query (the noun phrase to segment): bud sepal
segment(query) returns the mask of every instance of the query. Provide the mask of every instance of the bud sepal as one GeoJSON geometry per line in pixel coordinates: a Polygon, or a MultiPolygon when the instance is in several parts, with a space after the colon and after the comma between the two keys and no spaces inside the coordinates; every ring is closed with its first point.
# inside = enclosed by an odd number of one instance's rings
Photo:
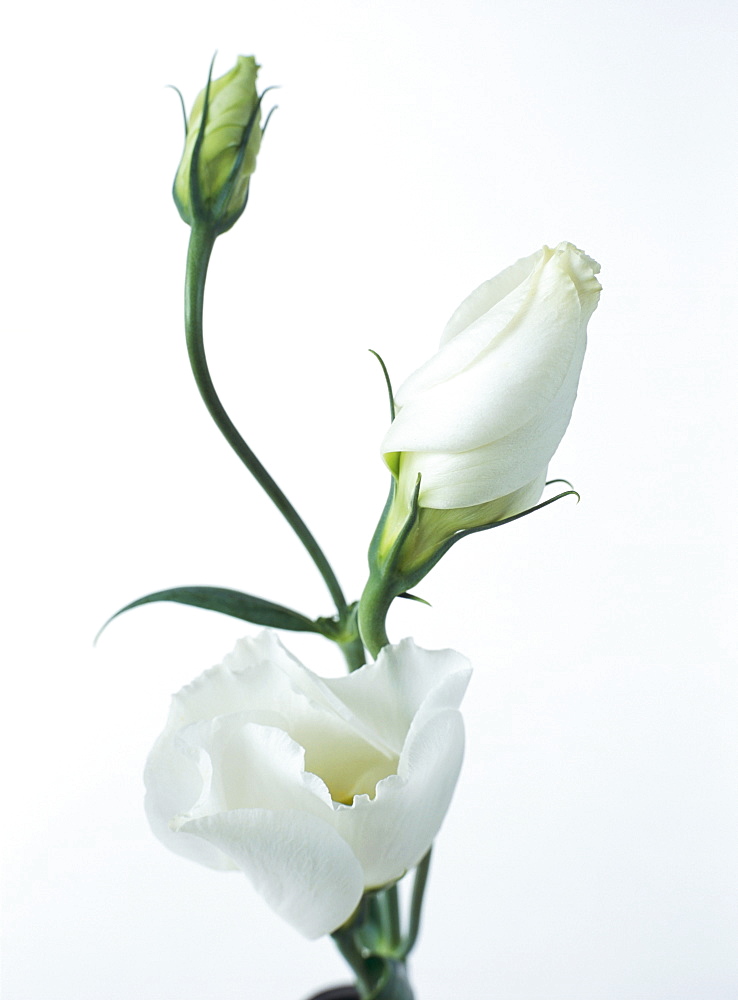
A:
{"type": "Polygon", "coordinates": [[[186,125],[185,146],[173,187],[173,197],[181,217],[190,226],[200,225],[219,235],[231,228],[243,212],[248,201],[250,178],[256,168],[256,159],[266,125],[261,125],[261,104],[266,91],[259,95],[256,88],[256,79],[259,67],[254,57],[239,56],[235,66],[226,74],[213,80],[211,65],[206,86],[196,99],[186,125]]]}
{"type": "MultiPolygon", "coordinates": [[[[471,534],[498,527],[528,515],[567,496],[581,497],[573,487],[529,508],[504,518],[490,520],[485,523],[475,523],[468,527],[443,525],[444,530],[434,530],[433,521],[425,520],[443,512],[420,506],[421,478],[419,474],[412,496],[407,517],[399,527],[396,518],[396,505],[397,481],[393,478],[388,499],[369,548],[370,575],[359,604],[358,620],[360,634],[369,651],[376,656],[379,649],[388,642],[385,625],[386,616],[393,600],[401,596],[409,596],[424,603],[423,599],[407,593],[418,584],[458,540],[471,534]]],[[[567,480],[551,480],[546,485],[556,482],[565,482],[570,486],[567,480]]],[[[462,510],[453,513],[462,514],[462,510]]]]}

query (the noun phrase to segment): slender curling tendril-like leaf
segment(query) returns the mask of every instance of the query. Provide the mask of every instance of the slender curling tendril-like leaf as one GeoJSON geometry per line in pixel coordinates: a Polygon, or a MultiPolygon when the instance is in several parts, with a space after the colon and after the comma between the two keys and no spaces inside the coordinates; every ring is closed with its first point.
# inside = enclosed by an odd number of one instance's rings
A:
{"type": "Polygon", "coordinates": [[[287,630],[322,633],[320,626],[305,616],[291,609],[256,596],[224,588],[201,586],[185,586],[159,591],[135,600],[119,610],[103,625],[95,641],[106,627],[117,617],[127,611],[146,604],[160,602],[173,602],[188,605],[229,615],[254,624],[287,630]]]}

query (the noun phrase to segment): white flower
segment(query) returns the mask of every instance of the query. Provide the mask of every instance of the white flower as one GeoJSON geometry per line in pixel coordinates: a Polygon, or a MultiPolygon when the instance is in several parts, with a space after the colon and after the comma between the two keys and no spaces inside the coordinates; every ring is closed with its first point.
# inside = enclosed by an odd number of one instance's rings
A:
{"type": "Polygon", "coordinates": [[[147,813],[154,832],[170,849],[216,869],[242,869],[274,910],[310,938],[334,931],[352,915],[364,891],[395,881],[422,859],[437,833],[452,797],[463,755],[463,724],[458,708],[471,672],[464,657],[452,650],[424,651],[408,639],[382,650],[376,662],[338,679],[322,679],[300,664],[269,631],[240,641],[223,663],[207,671],[173,697],[168,724],[150,754],[145,773],[147,813]]]}
{"type": "Polygon", "coordinates": [[[599,299],[598,264],[567,242],[552,249],[546,247],[482,284],[460,305],[445,328],[438,353],[406,380],[396,395],[397,414],[381,446],[386,461],[399,484],[385,533],[385,551],[407,518],[419,474],[421,478],[419,508],[433,510],[435,522],[421,524],[430,545],[462,528],[502,519],[531,507],[541,497],[548,465],[569,423],[586,344],[586,325],[599,299]]]}

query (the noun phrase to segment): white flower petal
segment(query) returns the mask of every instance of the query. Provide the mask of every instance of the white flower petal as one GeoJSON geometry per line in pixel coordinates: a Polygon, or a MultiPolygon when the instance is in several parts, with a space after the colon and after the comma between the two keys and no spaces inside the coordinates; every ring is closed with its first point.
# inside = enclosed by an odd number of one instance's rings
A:
{"type": "Polygon", "coordinates": [[[208,760],[208,770],[201,795],[177,821],[180,826],[184,820],[223,811],[256,807],[274,809],[299,808],[319,816],[332,810],[332,800],[324,781],[305,769],[305,750],[284,729],[252,722],[247,711],[200,722],[187,728],[178,736],[178,744],[198,752],[208,760]]]}
{"type": "Polygon", "coordinates": [[[484,282],[467,297],[456,310],[448,322],[441,337],[441,347],[508,296],[543,264],[553,256],[557,256],[557,265],[571,274],[582,298],[589,301],[588,315],[594,310],[601,287],[596,277],[600,270],[600,265],[568,242],[562,242],[552,251],[547,247],[527,257],[521,259],[494,277],[484,282]]]}
{"type": "MultiPolygon", "coordinates": [[[[458,462],[453,468],[447,455],[424,456],[424,468],[433,472],[427,476],[430,486],[422,495],[420,531],[426,523],[436,537],[449,537],[457,531],[501,520],[529,509],[541,498],[546,482],[546,468],[533,480],[500,496],[495,496],[500,479],[494,477],[494,462],[490,447],[464,454],[465,464],[458,462]],[[449,529],[444,533],[441,529],[442,523],[447,523],[449,529]],[[494,500],[480,499],[493,494],[494,500]],[[449,508],[442,508],[440,504],[449,504],[449,508]]],[[[405,457],[408,463],[407,476],[417,464],[415,453],[410,453],[405,457]]],[[[431,544],[430,556],[434,550],[431,544]]]]}
{"type": "Polygon", "coordinates": [[[446,709],[432,714],[418,726],[413,725],[400,761],[397,775],[385,779],[378,784],[375,797],[361,796],[355,800],[353,806],[340,809],[335,816],[335,827],[351,847],[362,866],[367,887],[377,887],[397,879],[419,862],[430,847],[440,827],[451,800],[463,759],[464,733],[462,718],[458,710],[446,709]]]}
{"type": "MultiPolygon", "coordinates": [[[[491,499],[511,494],[533,482],[542,479],[568,425],[576,396],[580,362],[578,353],[556,398],[550,402],[548,407],[529,422],[506,435],[471,450],[427,452],[411,451],[403,453],[400,468],[406,491],[421,476],[420,502],[422,506],[447,509],[467,507],[487,502],[491,499]]],[[[525,500],[527,506],[530,497],[526,495],[525,500]]]]}
{"type": "Polygon", "coordinates": [[[171,822],[174,817],[190,809],[201,797],[208,777],[202,770],[209,765],[200,752],[193,750],[187,753],[176,743],[172,734],[166,729],[154,746],[148,758],[144,774],[144,781],[146,789],[145,808],[148,820],[155,835],[172,851],[199,863],[215,869],[228,870],[236,867],[232,860],[210,844],[188,834],[180,834],[172,829],[171,822]]]}
{"type": "Polygon", "coordinates": [[[330,688],[352,712],[352,718],[362,718],[364,725],[370,724],[383,740],[392,747],[398,756],[402,751],[410,725],[421,707],[431,705],[435,708],[457,708],[461,702],[470,676],[469,660],[451,649],[429,651],[417,647],[412,639],[406,638],[396,645],[388,646],[381,650],[376,660],[347,676],[325,681],[326,686],[330,688]]]}
{"type": "Polygon", "coordinates": [[[259,809],[241,809],[200,818],[186,823],[182,831],[201,838],[227,855],[246,873],[256,889],[276,912],[308,938],[315,938],[333,931],[348,919],[358,904],[364,889],[364,879],[361,867],[349,846],[335,830],[314,815],[294,809],[278,811],[259,809]]]}
{"type": "Polygon", "coordinates": [[[518,261],[495,276],[485,281],[472,292],[456,309],[447,323],[440,340],[441,347],[472,325],[477,320],[510,296],[535,274],[544,261],[548,248],[544,248],[518,261]]]}
{"type": "Polygon", "coordinates": [[[461,761],[464,733],[457,707],[469,678],[466,660],[451,650],[432,652],[417,649],[411,640],[385,650],[377,662],[343,679],[323,681],[292,658],[275,638],[267,634],[238,644],[232,655],[175,696],[167,727],[152,751],[146,768],[147,810],[154,831],[170,849],[213,867],[243,869],[273,908],[309,937],[330,932],[350,917],[365,888],[394,880],[420,859],[430,845],[447,808],[461,761]]]}
{"type": "Polygon", "coordinates": [[[428,388],[398,396],[405,399],[383,442],[383,452],[420,451],[466,452],[503,437],[546,414],[565,384],[567,388],[566,407],[571,411],[586,340],[587,313],[583,310],[577,286],[556,256],[533,275],[528,283],[513,293],[515,301],[505,313],[507,323],[500,329],[495,310],[483,316],[449,342],[429,364],[441,369],[448,368],[453,375],[428,388]],[[463,367],[457,359],[469,341],[475,342],[475,356],[463,367]],[[573,366],[575,378],[570,377],[573,366]]]}
{"type": "Polygon", "coordinates": [[[276,712],[291,695],[292,689],[284,668],[293,659],[279,641],[275,633],[265,630],[255,637],[239,640],[234,649],[221,663],[209,669],[173,696],[167,728],[173,730],[203,719],[209,719],[246,708],[254,709],[262,706],[276,712]]]}
{"type": "Polygon", "coordinates": [[[411,374],[395,393],[395,403],[400,408],[406,406],[417,396],[429,391],[462,373],[484,355],[515,319],[523,308],[546,260],[544,248],[481,285],[458,308],[447,325],[442,336],[439,351],[415,372],[411,374]]]}

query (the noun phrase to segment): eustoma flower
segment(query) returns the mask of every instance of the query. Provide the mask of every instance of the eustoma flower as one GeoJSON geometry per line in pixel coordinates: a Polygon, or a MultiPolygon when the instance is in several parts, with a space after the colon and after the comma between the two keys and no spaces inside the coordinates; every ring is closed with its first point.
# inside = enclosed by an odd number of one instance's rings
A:
{"type": "Polygon", "coordinates": [[[389,552],[411,512],[418,481],[417,522],[404,543],[399,568],[407,574],[428,559],[439,546],[458,531],[501,520],[534,506],[542,494],[548,465],[569,423],[585,349],[587,323],[597,305],[601,286],[596,277],[600,265],[566,241],[553,249],[545,247],[482,284],[460,305],[445,328],[438,353],[406,380],[395,396],[397,412],[382,445],[383,456],[396,479],[396,490],[379,543],[379,557],[389,552]]]}
{"type": "Polygon", "coordinates": [[[235,65],[229,72],[214,80],[196,97],[187,125],[185,146],[173,187],[174,200],[183,219],[190,225],[200,222],[215,226],[220,234],[230,228],[241,215],[247,201],[250,179],[256,168],[256,159],[262,137],[260,101],[256,88],[258,65],[253,56],[239,56],[235,65]]]}
{"type": "Polygon", "coordinates": [[[241,641],[223,663],[208,670],[174,697],[167,726],[152,750],[146,767],[147,811],[154,832],[170,849],[216,869],[242,869],[274,910],[310,938],[329,933],[349,919],[366,890],[388,885],[418,863],[429,849],[449,805],[461,765],[464,744],[463,723],[458,709],[471,673],[466,659],[452,650],[424,651],[408,639],[384,649],[375,662],[339,679],[322,679],[298,662],[269,631],[241,641]]]}

